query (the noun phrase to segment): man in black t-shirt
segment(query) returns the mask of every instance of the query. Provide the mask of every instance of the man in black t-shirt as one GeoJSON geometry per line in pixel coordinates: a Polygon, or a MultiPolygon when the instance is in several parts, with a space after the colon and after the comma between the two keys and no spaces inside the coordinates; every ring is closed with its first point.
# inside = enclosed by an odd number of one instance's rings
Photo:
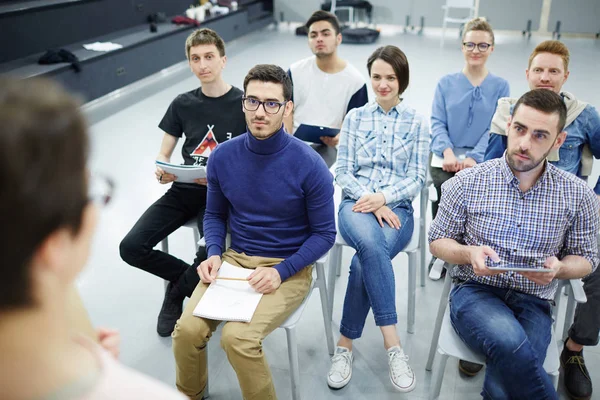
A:
{"type": "MultiPolygon", "coordinates": [[[[243,92],[239,89],[228,84],[222,79],[222,71],[226,64],[224,42],[216,32],[205,28],[193,32],[186,40],[186,55],[191,69],[201,82],[202,87],[176,96],[158,126],[165,132],[157,160],[169,162],[178,140],[185,135],[182,153],[186,165],[205,165],[212,150],[220,143],[245,132],[247,127],[241,105],[243,92]]],[[[193,184],[176,182],[176,176],[166,173],[158,166],[155,173],[157,181],[162,184],[174,182],[170,189],[144,213],[120,244],[120,252],[122,259],[131,265],[151,273],[169,281],[157,325],[158,334],[165,337],[170,335],[181,313],[184,298],[191,295],[199,281],[197,266],[206,259],[205,248],[199,248],[192,266],[169,254],[152,249],[162,240],[191,219],[197,219],[199,229],[202,234],[202,223],[206,202],[206,179],[199,179],[193,184]]]]}

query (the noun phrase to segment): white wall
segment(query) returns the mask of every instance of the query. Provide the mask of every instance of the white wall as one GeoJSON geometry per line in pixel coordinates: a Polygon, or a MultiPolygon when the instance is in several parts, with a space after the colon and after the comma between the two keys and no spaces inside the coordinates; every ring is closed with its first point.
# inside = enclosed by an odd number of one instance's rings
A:
{"type": "MultiPolygon", "coordinates": [[[[480,0],[479,15],[487,17],[495,29],[508,30],[525,30],[528,19],[532,20],[532,31],[539,30],[543,0],[480,0]]],[[[418,25],[421,16],[425,16],[425,27],[440,27],[442,22],[442,6],[447,0],[370,0],[374,7],[373,18],[376,23],[401,25],[405,26],[406,15],[411,15],[412,24],[418,25]]],[[[551,0],[550,15],[548,21],[548,30],[553,31],[557,20],[562,20],[561,32],[594,33],[600,32],[600,0],[551,0]]],[[[321,1],[317,0],[275,0],[276,15],[279,20],[280,12],[284,12],[284,20],[301,22],[306,21],[312,12],[320,8],[321,1]]],[[[461,16],[459,10],[457,16],[461,16]]]]}

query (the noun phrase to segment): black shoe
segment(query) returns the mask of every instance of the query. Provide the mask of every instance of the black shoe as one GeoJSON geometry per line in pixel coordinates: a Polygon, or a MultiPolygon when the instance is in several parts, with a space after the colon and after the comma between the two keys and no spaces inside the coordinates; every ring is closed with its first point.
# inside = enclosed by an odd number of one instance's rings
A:
{"type": "Polygon", "coordinates": [[[183,301],[185,296],[181,295],[180,291],[170,282],[167,287],[163,303],[158,317],[157,330],[159,336],[164,337],[170,336],[174,329],[176,323],[183,311],[183,301]]]}
{"type": "Polygon", "coordinates": [[[579,352],[571,351],[566,347],[566,341],[559,359],[563,370],[563,378],[566,391],[570,398],[574,400],[587,400],[591,398],[592,394],[592,382],[583,357],[583,351],[579,352]]]}
{"type": "Polygon", "coordinates": [[[459,371],[465,375],[469,377],[472,377],[476,375],[480,372],[483,367],[483,365],[466,361],[464,360],[459,360],[459,371]]]}

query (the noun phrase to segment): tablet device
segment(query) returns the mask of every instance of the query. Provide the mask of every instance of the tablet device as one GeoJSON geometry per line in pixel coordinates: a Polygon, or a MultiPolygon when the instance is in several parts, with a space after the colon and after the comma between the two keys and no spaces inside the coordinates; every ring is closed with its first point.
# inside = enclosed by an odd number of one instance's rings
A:
{"type": "Polygon", "coordinates": [[[491,270],[500,271],[504,271],[527,272],[533,272],[546,273],[551,272],[554,270],[548,268],[542,267],[538,268],[532,267],[523,267],[507,265],[503,265],[502,266],[498,266],[494,267],[490,266],[487,267],[491,270]]]}
{"type": "Polygon", "coordinates": [[[339,133],[340,129],[331,128],[320,126],[309,125],[301,124],[297,129],[294,134],[294,136],[301,140],[316,143],[324,144],[319,137],[324,136],[334,137],[339,133]]]}

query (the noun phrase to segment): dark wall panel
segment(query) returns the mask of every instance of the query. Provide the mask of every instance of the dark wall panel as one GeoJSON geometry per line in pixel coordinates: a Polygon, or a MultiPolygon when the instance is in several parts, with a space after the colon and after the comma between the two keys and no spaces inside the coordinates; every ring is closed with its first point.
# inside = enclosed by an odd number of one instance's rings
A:
{"type": "Polygon", "coordinates": [[[70,44],[81,42],[116,31],[126,29],[144,23],[149,13],[164,12],[169,16],[183,13],[190,4],[190,0],[93,0],[85,2],[28,11],[21,13],[0,15],[0,63],[70,44]]]}

